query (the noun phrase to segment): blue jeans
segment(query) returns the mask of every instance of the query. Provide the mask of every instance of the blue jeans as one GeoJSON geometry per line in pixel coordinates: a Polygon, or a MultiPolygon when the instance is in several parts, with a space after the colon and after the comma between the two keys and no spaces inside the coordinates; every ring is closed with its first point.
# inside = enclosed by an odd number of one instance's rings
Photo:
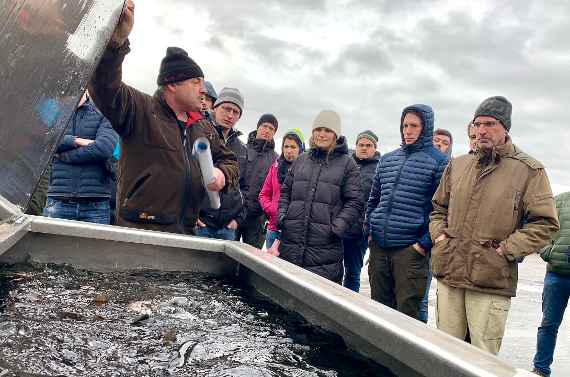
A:
{"type": "Polygon", "coordinates": [[[77,201],[69,200],[63,200],[48,197],[46,205],[43,213],[46,217],[80,221],[102,224],[110,224],[110,199],[89,201],[81,200],[77,201]]]}
{"type": "Polygon", "coordinates": [[[431,263],[431,254],[432,253],[428,254],[429,259],[428,264],[428,272],[426,289],[425,294],[421,302],[420,301],[420,306],[418,314],[418,320],[423,321],[421,322],[428,323],[428,312],[429,312],[428,308],[429,304],[429,294],[432,278],[433,277],[431,263]]]}
{"type": "Polygon", "coordinates": [[[201,227],[197,226],[195,231],[196,235],[202,237],[233,241],[235,238],[235,230],[230,229],[228,228],[216,229],[208,227],[201,227]]]}
{"type": "Polygon", "coordinates": [[[359,292],[360,286],[360,277],[364,256],[368,247],[367,237],[362,236],[355,238],[343,238],[344,258],[344,273],[343,286],[356,292],[359,292]]]}
{"type": "Polygon", "coordinates": [[[270,249],[273,244],[276,240],[280,239],[281,232],[279,231],[277,231],[267,230],[266,237],[266,248],[269,249],[270,249]]]}
{"type": "Polygon", "coordinates": [[[534,357],[534,368],[546,376],[550,376],[551,372],[550,367],[552,363],[557,336],[570,295],[570,277],[547,271],[544,281],[542,309],[543,315],[542,321],[537,334],[537,351],[534,357]]]}

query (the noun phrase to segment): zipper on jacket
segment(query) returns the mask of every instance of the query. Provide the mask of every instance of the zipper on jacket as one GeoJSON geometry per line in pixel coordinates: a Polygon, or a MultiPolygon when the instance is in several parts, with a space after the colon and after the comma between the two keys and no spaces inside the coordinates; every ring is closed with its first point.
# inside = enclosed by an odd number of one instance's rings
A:
{"type": "Polygon", "coordinates": [[[411,156],[411,154],[406,154],[405,160],[404,161],[400,167],[398,174],[394,183],[394,185],[390,196],[388,209],[386,218],[384,222],[383,230],[384,232],[384,243],[386,243],[387,237],[387,223],[391,215],[393,206],[393,201],[395,194],[397,188],[398,188],[401,175],[402,172],[405,165],[407,161],[411,156]]]}
{"type": "Polygon", "coordinates": [[[187,141],[187,128],[179,125],[181,128],[181,134],[183,149],[182,153],[184,154],[185,170],[184,188],[183,195],[181,205],[181,211],[179,217],[179,225],[184,226],[184,217],[187,207],[188,197],[190,186],[190,160],[188,156],[187,149],[188,144],[187,141]]]}

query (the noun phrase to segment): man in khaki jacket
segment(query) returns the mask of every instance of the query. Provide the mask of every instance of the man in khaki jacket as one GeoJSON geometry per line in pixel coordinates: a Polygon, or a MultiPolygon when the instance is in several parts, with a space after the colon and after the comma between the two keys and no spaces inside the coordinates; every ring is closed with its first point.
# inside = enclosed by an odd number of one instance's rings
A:
{"type": "Polygon", "coordinates": [[[437,328],[464,340],[468,331],[473,345],[494,354],[499,353],[510,304],[510,298],[516,295],[518,275],[517,261],[545,246],[559,228],[559,224],[550,185],[542,164],[526,154],[513,144],[509,135],[512,106],[505,97],[491,97],[482,102],[475,113],[473,124],[477,131],[477,153],[460,156],[452,160],[447,167],[433,199],[434,210],[431,215],[430,233],[433,240],[432,259],[433,274],[438,280],[437,305],[437,328]]]}

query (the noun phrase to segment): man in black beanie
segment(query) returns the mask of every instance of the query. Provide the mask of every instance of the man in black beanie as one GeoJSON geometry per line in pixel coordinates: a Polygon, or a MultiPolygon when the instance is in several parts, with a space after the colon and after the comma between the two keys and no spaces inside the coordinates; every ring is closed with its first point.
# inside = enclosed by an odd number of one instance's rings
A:
{"type": "Polygon", "coordinates": [[[259,119],[257,123],[257,129],[248,135],[247,152],[245,162],[241,167],[240,185],[243,194],[246,213],[246,219],[238,229],[237,240],[243,239],[244,242],[258,248],[262,248],[265,241],[265,236],[264,225],[266,218],[263,210],[259,201],[259,195],[270,167],[278,157],[275,149],[274,136],[278,128],[278,119],[272,114],[263,114],[259,119]]]}
{"type": "Polygon", "coordinates": [[[206,94],[202,69],[190,58],[185,50],[177,47],[169,47],[161,63],[157,81],[158,89],[152,97],[122,83],[122,62],[130,50],[128,38],[134,24],[134,1],[127,0],[120,20],[96,70],[89,84],[89,89],[95,103],[121,137],[122,154],[119,164],[119,182],[117,190],[117,225],[144,229],[193,234],[199,211],[205,202],[206,193],[200,168],[196,159],[192,158],[192,148],[195,141],[202,136],[209,140],[214,164],[214,180],[206,183],[210,191],[219,191],[228,186],[234,187],[238,184],[239,169],[235,155],[224,146],[212,124],[200,113],[202,95],[206,94]]]}

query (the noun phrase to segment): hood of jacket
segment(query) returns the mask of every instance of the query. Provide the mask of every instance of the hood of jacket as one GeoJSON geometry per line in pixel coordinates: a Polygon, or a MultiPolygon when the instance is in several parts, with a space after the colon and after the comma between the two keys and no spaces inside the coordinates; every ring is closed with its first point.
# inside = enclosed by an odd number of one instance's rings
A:
{"type": "Polygon", "coordinates": [[[400,123],[401,147],[406,153],[410,153],[428,148],[433,146],[434,118],[434,112],[430,106],[422,104],[414,104],[403,109],[400,123]],[[404,118],[407,113],[414,113],[418,115],[422,122],[422,130],[420,135],[414,144],[406,144],[403,135],[403,122],[404,118]]]}

